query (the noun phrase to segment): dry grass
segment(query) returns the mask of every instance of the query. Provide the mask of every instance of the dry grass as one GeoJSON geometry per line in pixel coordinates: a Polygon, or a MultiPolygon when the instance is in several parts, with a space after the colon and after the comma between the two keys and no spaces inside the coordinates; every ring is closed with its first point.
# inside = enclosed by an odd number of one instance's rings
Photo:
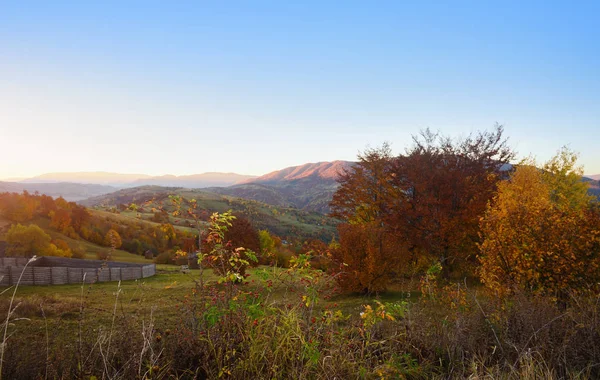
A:
{"type": "MultiPolygon", "coordinates": [[[[319,287],[320,303],[307,307],[302,296],[311,295],[311,289],[297,273],[287,277],[283,270],[251,271],[250,284],[231,287],[216,284],[214,275],[205,276],[206,286],[197,285],[198,271],[186,276],[169,267],[161,267],[162,274],[142,282],[106,283],[89,286],[23,287],[15,298],[16,309],[9,329],[4,378],[88,378],[92,376],[117,379],[154,378],[313,378],[318,379],[351,378],[591,379],[600,377],[600,310],[598,297],[573,297],[568,305],[557,305],[550,299],[520,295],[502,302],[471,291],[440,290],[434,298],[405,297],[407,292],[394,293],[383,307],[395,320],[376,317],[364,319],[359,316],[363,303],[377,306],[372,299],[357,297],[335,298],[328,302],[326,288],[319,287]],[[409,302],[392,304],[400,295],[409,302]]],[[[7,313],[8,298],[5,294],[0,297],[0,313],[7,313]]]]}

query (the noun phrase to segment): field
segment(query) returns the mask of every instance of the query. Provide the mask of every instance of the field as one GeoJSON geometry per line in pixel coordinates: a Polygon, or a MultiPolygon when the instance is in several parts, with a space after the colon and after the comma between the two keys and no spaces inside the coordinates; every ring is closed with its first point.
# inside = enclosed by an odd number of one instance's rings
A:
{"type": "MultiPolygon", "coordinates": [[[[103,330],[116,329],[115,334],[139,334],[140,324],[152,323],[154,334],[176,329],[183,323],[185,305],[195,293],[200,275],[200,270],[191,270],[187,273],[182,273],[179,266],[158,265],[156,276],[140,280],[79,285],[45,286],[46,287],[24,286],[19,287],[14,298],[14,313],[11,317],[9,348],[7,362],[16,362],[16,367],[8,366],[4,373],[10,373],[18,379],[26,372],[21,365],[21,360],[11,355],[26,352],[39,351],[40,343],[45,341],[49,352],[60,352],[63,347],[69,347],[81,340],[77,333],[83,328],[87,334],[98,334],[103,330]],[[125,325],[133,331],[122,331],[125,325]]],[[[322,301],[319,310],[337,303],[345,312],[358,314],[362,303],[365,299],[361,297],[344,297],[336,300],[322,301]]],[[[276,276],[282,273],[283,269],[262,266],[251,270],[245,291],[259,291],[261,287],[257,286],[266,272],[276,276]]],[[[293,301],[283,285],[273,287],[266,301],[273,305],[298,301],[296,294],[293,301]]],[[[14,287],[3,290],[0,296],[0,315],[7,315],[14,287]]],[[[208,287],[218,287],[216,275],[207,269],[202,276],[208,287]]],[[[94,339],[101,337],[88,335],[84,339],[92,356],[94,350],[94,339]]],[[[56,371],[60,372],[60,368],[52,368],[50,372],[56,371]]],[[[58,360],[53,355],[51,360],[58,360]]]]}
{"type": "MultiPolygon", "coordinates": [[[[561,309],[542,299],[516,297],[503,304],[478,292],[482,289],[466,289],[456,283],[454,287],[437,289],[425,297],[418,289],[418,282],[410,281],[395,285],[391,291],[370,297],[350,294],[337,295],[330,278],[321,272],[299,267],[290,270],[267,267],[251,269],[245,285],[218,284],[219,277],[210,271],[203,271],[201,285],[199,269],[184,275],[176,266],[158,266],[158,275],[138,281],[45,287],[21,287],[16,291],[6,342],[3,378],[147,378],[368,378],[494,378],[521,379],[593,378],[599,373],[595,362],[599,357],[596,339],[600,330],[598,300],[578,298],[576,306],[561,309]]],[[[0,294],[0,315],[7,315],[14,287],[0,294]]]]}

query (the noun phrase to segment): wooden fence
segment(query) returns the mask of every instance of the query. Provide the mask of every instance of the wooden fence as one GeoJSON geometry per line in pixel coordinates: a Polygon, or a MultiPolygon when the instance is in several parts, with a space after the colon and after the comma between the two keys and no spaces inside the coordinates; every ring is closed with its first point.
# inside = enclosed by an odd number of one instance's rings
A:
{"type": "MultiPolygon", "coordinates": [[[[110,265],[102,265],[102,262],[94,260],[94,264],[99,263],[96,268],[85,265],[87,267],[57,266],[42,266],[36,265],[36,260],[23,269],[29,258],[0,258],[0,286],[8,286],[15,285],[20,280],[20,285],[52,285],[89,283],[138,279],[150,277],[156,275],[156,268],[155,264],[121,264],[125,266],[119,266],[119,263],[111,262],[110,265]]],[[[72,262],[76,265],[79,260],[72,262]]],[[[89,260],[84,264],[90,264],[89,260]]]]}

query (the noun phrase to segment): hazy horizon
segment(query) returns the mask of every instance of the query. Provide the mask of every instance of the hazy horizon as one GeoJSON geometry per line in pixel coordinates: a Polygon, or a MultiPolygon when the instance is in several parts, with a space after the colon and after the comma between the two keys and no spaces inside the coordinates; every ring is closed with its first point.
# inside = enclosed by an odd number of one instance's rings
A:
{"type": "Polygon", "coordinates": [[[310,162],[355,160],[358,152],[388,140],[397,154],[410,144],[412,135],[427,127],[457,138],[502,123],[511,144],[521,157],[533,155],[542,163],[565,145],[580,153],[580,163],[591,176],[600,173],[600,86],[599,3],[558,4],[509,2],[496,5],[469,3],[440,4],[383,2],[378,4],[305,2],[300,4],[258,2],[239,4],[183,2],[175,4],[156,2],[108,2],[97,3],[16,2],[0,4],[0,83],[0,161],[0,178],[27,178],[50,172],[106,172],[186,175],[210,172],[225,172],[258,175],[310,162]]]}

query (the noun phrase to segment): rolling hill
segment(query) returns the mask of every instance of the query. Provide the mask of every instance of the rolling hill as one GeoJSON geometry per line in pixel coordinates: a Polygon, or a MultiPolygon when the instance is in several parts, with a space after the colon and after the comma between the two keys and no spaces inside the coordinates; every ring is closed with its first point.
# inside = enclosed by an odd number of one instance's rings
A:
{"type": "Polygon", "coordinates": [[[167,212],[170,223],[177,227],[182,228],[190,226],[192,221],[184,216],[173,217],[174,208],[169,199],[169,195],[178,195],[187,200],[193,199],[197,200],[198,210],[206,210],[208,215],[213,212],[223,212],[230,210],[245,217],[258,229],[266,229],[283,238],[297,238],[302,239],[313,238],[328,241],[337,234],[336,227],[338,221],[319,213],[306,211],[286,206],[276,206],[253,200],[243,199],[198,189],[172,188],[153,186],[143,186],[132,188],[124,189],[108,194],[78,202],[85,206],[99,210],[108,210],[119,213],[123,217],[137,218],[143,220],[152,220],[157,209],[163,208],[167,212]],[[125,209],[133,202],[141,207],[135,212],[125,209]]]}
{"type": "Polygon", "coordinates": [[[227,196],[252,200],[278,207],[292,208],[325,214],[329,212],[329,203],[338,186],[336,179],[339,172],[352,166],[352,162],[343,161],[310,163],[286,168],[257,177],[232,173],[223,173],[213,172],[200,174],[177,176],[173,175],[153,176],[142,174],[129,174],[102,172],[52,173],[45,174],[14,183],[10,190],[7,185],[4,191],[20,191],[18,185],[29,191],[36,191],[53,196],[61,195],[67,199],[77,201],[109,193],[120,188],[130,188],[144,186],[175,187],[180,188],[204,188],[208,191],[227,196]],[[67,188],[64,182],[69,182],[73,185],[81,184],[80,191],[76,191],[75,185],[67,188]]]}
{"type": "Polygon", "coordinates": [[[247,199],[255,200],[279,207],[294,207],[302,210],[326,214],[330,211],[329,204],[338,187],[337,178],[340,172],[351,167],[353,163],[346,161],[311,163],[287,168],[248,180],[241,184],[223,188],[212,188],[206,189],[212,192],[247,199]]]}
{"type": "Polygon", "coordinates": [[[596,180],[588,176],[587,176],[583,178],[583,181],[588,183],[589,185],[588,192],[591,194],[596,196],[600,201],[600,180],[596,180]]]}
{"type": "Polygon", "coordinates": [[[196,188],[230,186],[255,177],[253,176],[230,173],[208,172],[208,173],[178,176],[170,175],[159,176],[147,178],[138,179],[128,184],[131,186],[144,186],[151,185],[173,187],[196,188]]]}
{"type": "Polygon", "coordinates": [[[256,178],[245,181],[245,183],[257,183],[273,185],[280,185],[288,182],[300,180],[311,180],[316,182],[325,181],[335,182],[339,172],[352,166],[353,162],[337,160],[339,161],[326,162],[310,163],[302,165],[285,168],[281,170],[275,171],[256,178]]]}
{"type": "MultiPolygon", "coordinates": [[[[75,240],[57,231],[49,226],[49,220],[41,217],[36,217],[33,221],[23,223],[26,225],[35,224],[54,239],[60,239],[67,243],[71,249],[78,249],[85,253],[85,259],[89,259],[93,260],[97,259],[97,253],[106,253],[109,249],[82,239],[75,240]]],[[[111,261],[142,263],[151,263],[152,261],[146,259],[142,256],[130,253],[120,249],[111,250],[111,261]]],[[[0,253],[3,253],[2,249],[6,249],[5,234],[12,223],[11,221],[4,219],[0,214],[0,253]]]]}

